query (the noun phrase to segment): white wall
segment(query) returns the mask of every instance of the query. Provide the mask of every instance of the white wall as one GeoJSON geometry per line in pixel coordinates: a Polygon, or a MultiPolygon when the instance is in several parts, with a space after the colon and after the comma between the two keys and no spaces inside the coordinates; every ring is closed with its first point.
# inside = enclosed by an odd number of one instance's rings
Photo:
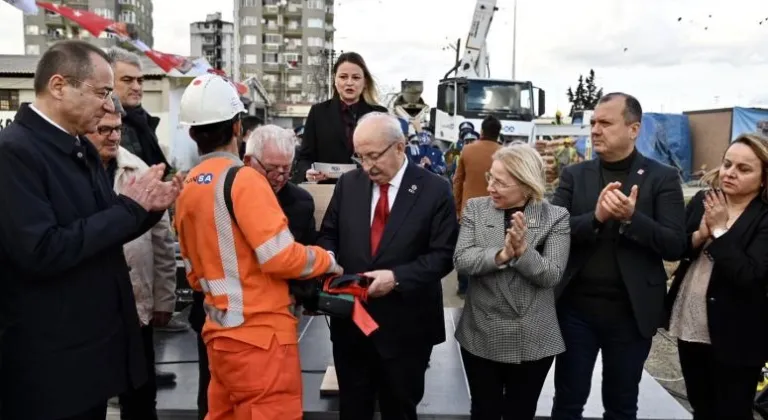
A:
{"type": "Polygon", "coordinates": [[[202,47],[204,35],[199,33],[190,33],[190,56],[194,57],[198,57],[202,56],[202,47]]]}
{"type": "Polygon", "coordinates": [[[0,130],[4,129],[4,128],[12,122],[16,113],[15,111],[0,111],[0,130]]]}
{"type": "Polygon", "coordinates": [[[170,153],[166,155],[169,157],[169,161],[178,171],[188,171],[199,162],[199,156],[197,146],[194,141],[190,138],[188,132],[190,127],[179,124],[178,119],[178,113],[181,97],[184,91],[183,87],[179,86],[169,91],[168,99],[169,103],[169,109],[168,118],[166,118],[167,126],[163,128],[169,133],[169,139],[170,153]]]}

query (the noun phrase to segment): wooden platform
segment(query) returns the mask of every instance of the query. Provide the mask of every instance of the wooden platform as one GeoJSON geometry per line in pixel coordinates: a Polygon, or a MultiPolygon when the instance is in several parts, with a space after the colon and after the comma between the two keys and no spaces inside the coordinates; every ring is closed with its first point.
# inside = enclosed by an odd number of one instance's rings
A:
{"type": "Polygon", "coordinates": [[[323,377],[320,388],[320,395],[324,397],[338,396],[339,388],[335,368],[334,366],[329,366],[326,371],[323,377]]]}

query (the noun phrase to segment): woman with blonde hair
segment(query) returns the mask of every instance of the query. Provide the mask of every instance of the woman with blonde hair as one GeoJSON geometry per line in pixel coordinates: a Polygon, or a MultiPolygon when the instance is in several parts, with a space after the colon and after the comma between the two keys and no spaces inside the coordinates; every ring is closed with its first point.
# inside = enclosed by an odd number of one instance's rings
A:
{"type": "Polygon", "coordinates": [[[327,174],[315,170],[312,166],[315,162],[345,164],[352,164],[354,151],[352,143],[352,136],[358,120],[364,115],[372,111],[387,112],[386,108],[378,104],[378,95],[376,83],[362,56],[354,52],[347,52],[340,55],[333,68],[334,82],[332,99],[312,106],[307,117],[301,144],[298,152],[294,182],[299,183],[304,181],[332,183],[336,180],[329,179],[327,174]]]}
{"type": "Polygon", "coordinates": [[[695,419],[752,419],[752,408],[756,385],[761,376],[761,369],[768,357],[768,298],[765,293],[768,282],[768,140],[758,135],[741,135],[729,145],[719,168],[703,178],[712,188],[698,192],[685,209],[688,241],[685,255],[674,275],[674,280],[668,294],[667,306],[670,316],[668,330],[677,339],[681,368],[695,419]]]}
{"type": "Polygon", "coordinates": [[[554,287],[560,282],[568,259],[570,243],[569,215],[567,210],[544,201],[545,181],[544,163],[538,152],[528,144],[515,144],[500,149],[494,154],[491,169],[486,175],[489,196],[468,200],[462,216],[459,237],[454,256],[455,267],[459,274],[471,276],[464,309],[456,331],[469,384],[471,397],[471,416],[472,420],[533,419],[541,390],[555,355],[565,350],[556,315],[554,287]]]}

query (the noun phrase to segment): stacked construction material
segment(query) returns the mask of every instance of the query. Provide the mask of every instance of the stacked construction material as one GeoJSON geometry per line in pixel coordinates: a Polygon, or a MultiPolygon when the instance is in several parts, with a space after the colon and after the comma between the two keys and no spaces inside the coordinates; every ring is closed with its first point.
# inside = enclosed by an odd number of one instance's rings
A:
{"type": "Polygon", "coordinates": [[[545,168],[545,176],[548,189],[553,188],[557,185],[557,181],[559,176],[556,163],[555,154],[556,150],[563,145],[563,140],[553,140],[549,141],[545,140],[537,140],[535,147],[544,160],[545,168]]]}

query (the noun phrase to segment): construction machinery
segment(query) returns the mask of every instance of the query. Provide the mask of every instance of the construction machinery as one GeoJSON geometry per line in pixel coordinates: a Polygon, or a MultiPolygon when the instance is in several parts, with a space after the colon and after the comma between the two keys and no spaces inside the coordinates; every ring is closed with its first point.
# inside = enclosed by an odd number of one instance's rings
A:
{"type": "Polygon", "coordinates": [[[422,81],[415,81],[403,80],[401,83],[401,91],[392,98],[388,105],[389,112],[394,115],[409,122],[409,134],[417,134],[427,127],[430,112],[430,108],[421,97],[424,89],[422,81]]]}
{"type": "Polygon", "coordinates": [[[545,113],[545,92],[528,81],[519,81],[491,78],[489,68],[489,58],[486,46],[486,40],[494,14],[498,10],[496,6],[497,0],[477,0],[469,32],[465,44],[463,56],[439,83],[436,107],[432,111],[430,117],[430,125],[437,139],[453,143],[458,141],[460,124],[465,121],[469,121],[479,128],[483,119],[491,114],[502,122],[502,138],[505,143],[521,139],[532,144],[538,136],[570,136],[589,135],[585,126],[541,124],[537,124],[534,120],[545,113]]]}

